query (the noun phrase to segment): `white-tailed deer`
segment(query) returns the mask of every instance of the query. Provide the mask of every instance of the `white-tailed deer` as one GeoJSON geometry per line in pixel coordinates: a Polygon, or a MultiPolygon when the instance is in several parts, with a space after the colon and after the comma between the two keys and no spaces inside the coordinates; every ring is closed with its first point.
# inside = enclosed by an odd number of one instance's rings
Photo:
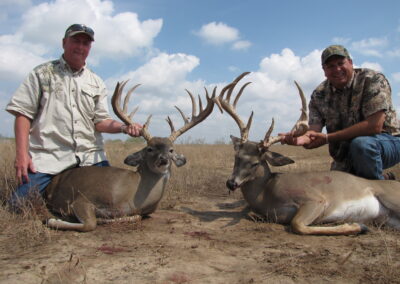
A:
{"type": "MultiPolygon", "coordinates": [[[[52,228],[68,230],[87,231],[94,230],[100,217],[105,222],[117,219],[135,219],[139,216],[148,215],[155,211],[162,197],[171,173],[171,165],[173,161],[178,168],[186,163],[185,157],[175,152],[173,144],[177,137],[204,120],[213,111],[216,88],[210,98],[206,88],[207,105],[204,109],[199,95],[199,111],[198,115],[194,96],[187,90],[192,102],[192,115],[190,121],[180,109],[176,107],[184,121],[184,125],[179,129],[175,130],[172,120],[168,116],[167,120],[171,130],[170,136],[166,138],[151,136],[148,130],[151,115],[147,120],[142,129],[142,135],[147,142],[147,146],[141,150],[128,156],[124,161],[125,164],[138,167],[136,171],[113,167],[84,167],[67,170],[54,177],[52,181],[46,189],[46,202],[53,213],[60,215],[61,219],[52,218],[47,221],[47,225],[52,228]]],[[[132,118],[137,108],[128,116],[127,112],[127,106],[130,96],[138,85],[129,90],[124,100],[123,109],[121,109],[121,94],[127,81],[117,84],[112,99],[113,110],[120,119],[127,125],[132,124],[132,118]]]]}
{"type": "MultiPolygon", "coordinates": [[[[352,175],[348,173],[336,171],[293,173],[271,173],[268,163],[274,166],[283,166],[294,162],[293,160],[269,150],[270,146],[280,141],[281,137],[270,137],[273,130],[273,121],[263,140],[259,143],[248,141],[248,133],[252,122],[253,112],[245,126],[236,111],[236,104],[248,83],[243,86],[231,105],[230,100],[235,84],[232,84],[222,92],[215,100],[221,110],[224,110],[231,115],[239,127],[242,138],[231,136],[235,152],[235,160],[233,172],[226,184],[231,191],[240,187],[244,197],[252,211],[271,222],[286,224],[290,224],[293,231],[300,234],[331,235],[339,235],[358,234],[368,231],[365,223],[376,222],[383,223],[400,230],[400,182],[387,180],[369,180],[352,175]],[[320,224],[341,223],[332,225],[322,225],[320,224]],[[228,91],[226,97],[224,91],[228,91]]],[[[306,100],[300,87],[296,82],[302,102],[302,114],[292,131],[295,136],[300,136],[308,130],[306,100]]],[[[241,80],[247,73],[243,73],[234,82],[241,80]]]]}

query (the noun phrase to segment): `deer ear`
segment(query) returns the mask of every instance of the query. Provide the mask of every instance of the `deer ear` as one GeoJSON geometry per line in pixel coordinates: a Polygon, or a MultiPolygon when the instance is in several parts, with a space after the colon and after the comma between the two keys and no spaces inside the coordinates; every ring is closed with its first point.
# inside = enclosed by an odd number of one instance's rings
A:
{"type": "Polygon", "coordinates": [[[137,166],[142,162],[143,158],[143,150],[136,152],[126,157],[124,161],[125,164],[136,167],[137,166]]]}
{"type": "Polygon", "coordinates": [[[275,166],[282,166],[290,164],[295,162],[293,160],[280,154],[271,151],[266,151],[262,156],[261,158],[262,160],[266,160],[270,165],[275,166]]]}
{"type": "Polygon", "coordinates": [[[230,137],[232,141],[234,148],[235,151],[239,149],[238,148],[241,143],[241,139],[236,137],[232,135],[230,137]]]}
{"type": "Polygon", "coordinates": [[[176,153],[172,156],[172,160],[177,167],[180,167],[186,164],[186,159],[184,155],[182,154],[176,154],[176,153]]]}

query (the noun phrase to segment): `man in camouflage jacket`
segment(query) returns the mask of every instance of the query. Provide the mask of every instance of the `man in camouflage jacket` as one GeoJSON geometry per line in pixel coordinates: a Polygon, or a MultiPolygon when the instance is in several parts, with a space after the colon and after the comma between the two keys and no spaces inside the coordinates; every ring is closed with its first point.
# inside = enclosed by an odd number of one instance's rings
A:
{"type": "Polygon", "coordinates": [[[326,78],[313,92],[309,106],[309,120],[310,130],[303,136],[295,138],[289,135],[284,136],[282,142],[292,145],[301,145],[308,149],[316,148],[329,143],[329,152],[334,160],[331,169],[336,170],[341,170],[370,179],[395,179],[392,174],[383,174],[383,169],[389,168],[400,162],[400,140],[398,136],[400,132],[398,120],[391,99],[391,89],[388,81],[383,74],[366,68],[353,68],[353,62],[346,48],[339,45],[331,45],[324,50],[321,57],[322,65],[326,78]],[[322,127],[326,127],[327,133],[322,133],[322,127]]]}

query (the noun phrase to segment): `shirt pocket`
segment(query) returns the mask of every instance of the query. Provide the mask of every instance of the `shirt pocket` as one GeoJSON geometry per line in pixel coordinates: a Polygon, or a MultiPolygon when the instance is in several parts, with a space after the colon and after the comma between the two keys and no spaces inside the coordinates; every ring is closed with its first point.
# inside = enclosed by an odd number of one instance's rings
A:
{"type": "Polygon", "coordinates": [[[85,112],[89,117],[93,118],[97,102],[100,94],[98,88],[90,86],[83,86],[81,90],[80,103],[81,101],[81,110],[85,112]]]}

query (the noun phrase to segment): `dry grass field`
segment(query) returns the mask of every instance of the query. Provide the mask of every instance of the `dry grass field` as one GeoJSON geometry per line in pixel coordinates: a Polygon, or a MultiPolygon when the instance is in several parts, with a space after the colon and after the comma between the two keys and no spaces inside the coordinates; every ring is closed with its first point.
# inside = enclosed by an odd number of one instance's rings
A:
{"type": "MultiPolygon", "coordinates": [[[[41,220],[48,213],[40,200],[31,204],[20,214],[10,213],[5,201],[15,186],[13,164],[14,146],[12,141],[2,141],[0,145],[1,156],[0,163],[1,184],[0,199],[2,203],[0,209],[0,283],[192,283],[400,283],[400,234],[390,228],[371,226],[369,233],[358,236],[303,236],[292,234],[286,226],[260,222],[249,217],[249,211],[239,191],[229,194],[225,184],[233,164],[233,150],[231,145],[176,145],[177,151],[185,155],[188,162],[184,167],[174,169],[167,191],[158,210],[152,216],[137,223],[124,223],[101,225],[93,232],[84,233],[50,230],[43,226],[41,220]]],[[[326,148],[309,151],[296,147],[275,145],[273,149],[294,159],[297,163],[274,170],[282,172],[293,171],[319,171],[328,169],[330,160],[326,148]]],[[[107,146],[108,158],[115,167],[127,167],[121,163],[126,155],[139,149],[144,145],[122,142],[109,142],[107,146]]],[[[400,177],[400,168],[391,169],[400,177]]]]}

